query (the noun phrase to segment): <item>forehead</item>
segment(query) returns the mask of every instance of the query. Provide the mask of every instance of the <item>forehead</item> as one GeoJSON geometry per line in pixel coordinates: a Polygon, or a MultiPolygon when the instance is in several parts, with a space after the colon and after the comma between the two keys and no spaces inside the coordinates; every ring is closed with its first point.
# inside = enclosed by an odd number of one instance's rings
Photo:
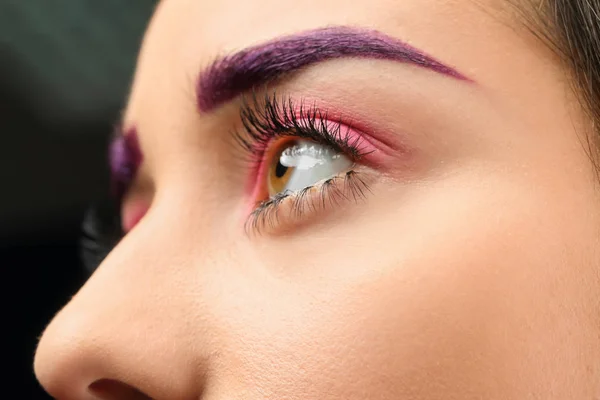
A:
{"type": "Polygon", "coordinates": [[[490,48],[501,49],[507,43],[514,48],[516,42],[529,42],[525,37],[527,30],[517,21],[514,10],[506,0],[305,0],[254,0],[250,1],[228,0],[211,1],[195,0],[161,0],[147,33],[139,66],[143,73],[148,69],[157,69],[163,64],[185,73],[187,79],[198,73],[198,69],[208,64],[216,57],[285,35],[335,25],[347,25],[375,29],[420,48],[440,59],[464,70],[474,69],[472,60],[482,58],[490,48]]]}
{"type": "Polygon", "coordinates": [[[254,0],[250,1],[228,0],[211,1],[195,0],[161,0],[145,42],[163,53],[167,51],[178,58],[183,57],[191,61],[206,63],[206,59],[283,35],[334,25],[347,25],[377,29],[387,34],[425,47],[431,52],[448,51],[466,45],[472,37],[490,34],[492,38],[498,37],[497,27],[513,27],[517,26],[514,10],[506,0],[302,0],[254,0]]]}
{"type": "Polygon", "coordinates": [[[228,0],[211,1],[193,0],[161,0],[149,36],[150,40],[156,35],[177,37],[185,47],[202,44],[208,53],[231,50],[246,46],[254,42],[267,40],[280,35],[332,25],[352,25],[383,30],[388,34],[417,41],[437,33],[437,42],[444,42],[442,36],[450,30],[472,32],[481,27],[489,29],[491,20],[503,24],[511,24],[512,19],[510,3],[505,0],[305,0],[254,0],[250,1],[228,0]]]}
{"type": "MultiPolygon", "coordinates": [[[[351,0],[254,0],[250,1],[228,0],[211,1],[193,0],[162,0],[147,31],[138,65],[138,69],[125,119],[138,122],[143,117],[145,125],[158,126],[156,118],[169,114],[171,122],[185,120],[179,116],[193,114],[196,106],[194,102],[198,74],[216,58],[283,36],[325,27],[344,25],[378,30],[420,49],[486,86],[499,89],[499,93],[521,86],[524,75],[514,73],[538,68],[555,71],[555,65],[539,58],[549,57],[522,23],[508,0],[351,0]]],[[[181,127],[168,126],[161,129],[175,131],[181,127]]]]}

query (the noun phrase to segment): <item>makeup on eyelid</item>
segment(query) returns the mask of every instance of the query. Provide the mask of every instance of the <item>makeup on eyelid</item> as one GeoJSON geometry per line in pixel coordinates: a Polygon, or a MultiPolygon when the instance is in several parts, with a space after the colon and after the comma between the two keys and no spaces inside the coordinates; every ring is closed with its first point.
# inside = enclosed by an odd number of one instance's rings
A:
{"type": "MultiPolygon", "coordinates": [[[[250,141],[251,153],[255,158],[247,172],[247,184],[245,189],[248,213],[254,216],[264,203],[273,200],[278,204],[285,192],[275,193],[267,188],[272,182],[273,167],[278,163],[284,162],[285,150],[304,145],[305,155],[296,157],[296,161],[303,163],[317,162],[321,165],[325,163],[335,171],[321,176],[322,180],[316,177],[325,171],[317,168],[308,174],[302,173],[304,178],[291,174],[287,184],[292,184],[292,180],[308,179],[306,188],[292,190],[289,194],[296,193],[299,197],[292,202],[297,204],[305,195],[305,189],[316,188],[333,180],[339,181],[341,191],[354,184],[348,180],[358,176],[358,185],[366,184],[359,178],[365,174],[375,177],[369,170],[386,175],[397,169],[405,170],[410,161],[411,153],[404,143],[402,136],[377,128],[354,113],[352,118],[345,118],[349,113],[341,112],[334,106],[324,101],[299,97],[300,101],[294,100],[295,95],[282,96],[265,94],[264,102],[259,101],[254,92],[253,103],[248,104],[246,96],[242,98],[243,105],[241,111],[242,122],[246,130],[250,129],[250,141]],[[345,158],[349,164],[347,168],[339,169],[345,162],[341,160],[335,161],[339,156],[345,158]],[[323,158],[323,151],[330,155],[323,158]],[[315,146],[311,149],[310,142],[314,142],[315,146]],[[317,157],[312,157],[306,151],[317,157]],[[251,132],[258,128],[257,132],[251,132]]],[[[357,194],[350,191],[341,196],[356,198],[357,194]]],[[[331,196],[340,195],[338,191],[331,196]]]]}
{"type": "Polygon", "coordinates": [[[367,151],[373,155],[366,159],[368,166],[384,168],[391,158],[395,158],[406,155],[410,152],[409,147],[403,133],[399,132],[393,132],[381,126],[377,125],[376,121],[370,121],[360,112],[353,111],[347,112],[342,111],[335,105],[325,100],[315,100],[309,97],[303,97],[303,101],[316,107],[323,110],[331,124],[342,124],[344,132],[348,132],[352,139],[359,141],[367,147],[367,151]]]}
{"type": "MultiPolygon", "coordinates": [[[[361,154],[360,158],[361,164],[377,168],[382,168],[385,166],[389,149],[383,149],[387,146],[366,134],[358,131],[350,126],[345,124],[343,120],[332,118],[327,120],[315,119],[312,122],[318,125],[322,124],[330,131],[340,130],[340,136],[349,142],[356,144],[359,148],[361,154]]],[[[293,135],[284,139],[278,138],[274,138],[264,145],[264,155],[260,163],[250,170],[249,177],[249,183],[245,191],[251,199],[257,199],[260,189],[260,183],[258,179],[264,176],[269,168],[268,162],[276,151],[285,145],[293,143],[295,140],[293,135]]],[[[297,111],[294,114],[300,124],[306,123],[307,119],[303,116],[301,112],[297,111]]]]}

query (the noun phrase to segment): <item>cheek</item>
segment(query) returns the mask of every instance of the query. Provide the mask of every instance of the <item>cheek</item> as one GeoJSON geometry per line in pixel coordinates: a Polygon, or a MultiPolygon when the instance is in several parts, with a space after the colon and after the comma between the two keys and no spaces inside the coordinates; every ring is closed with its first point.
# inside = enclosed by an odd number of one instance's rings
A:
{"type": "MultiPolygon", "coordinates": [[[[574,275],[570,268],[582,262],[569,256],[586,252],[579,239],[587,237],[585,217],[571,214],[570,221],[556,217],[556,208],[539,207],[548,196],[510,182],[480,185],[447,182],[443,185],[427,187],[405,195],[399,207],[397,193],[390,197],[396,201],[372,200],[364,217],[352,218],[352,226],[339,226],[345,232],[329,232],[327,237],[337,237],[339,246],[321,237],[318,241],[304,243],[304,257],[287,262],[281,280],[263,279],[238,285],[257,289],[246,294],[238,289],[226,312],[228,331],[224,333],[239,370],[232,371],[231,382],[240,377],[270,398],[308,399],[421,398],[521,398],[533,387],[550,388],[558,381],[567,393],[585,372],[571,367],[566,373],[563,365],[583,365],[572,347],[585,345],[585,333],[574,333],[569,327],[585,324],[581,305],[592,302],[592,292],[583,293],[581,282],[587,278],[574,275]],[[359,236],[349,238],[347,231],[359,236]]],[[[593,269],[588,264],[586,274],[590,278],[593,269]]]]}
{"type": "MultiPolygon", "coordinates": [[[[231,359],[223,363],[238,366],[227,379],[231,382],[246,382],[245,391],[259,390],[266,398],[309,399],[349,399],[448,398],[450,387],[458,395],[470,391],[475,392],[484,385],[481,370],[489,370],[490,363],[484,364],[480,358],[489,348],[483,339],[486,326],[482,310],[475,307],[475,296],[448,295],[449,290],[437,291],[436,287],[447,283],[435,279],[419,282],[401,278],[399,274],[364,277],[359,281],[345,279],[310,291],[290,287],[288,294],[281,292],[277,297],[248,300],[260,304],[245,303],[235,316],[226,314],[238,321],[222,324],[229,327],[228,338],[231,359]]],[[[374,265],[382,270],[401,270],[403,265],[374,265]]],[[[261,293],[273,293],[270,289],[261,293]]]]}

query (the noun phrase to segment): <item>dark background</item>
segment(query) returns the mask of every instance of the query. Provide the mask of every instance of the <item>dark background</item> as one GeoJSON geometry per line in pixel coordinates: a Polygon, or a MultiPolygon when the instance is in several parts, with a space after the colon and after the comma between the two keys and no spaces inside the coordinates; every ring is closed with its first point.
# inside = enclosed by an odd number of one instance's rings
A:
{"type": "Polygon", "coordinates": [[[4,382],[0,399],[48,399],[33,377],[32,361],[37,338],[52,317],[87,278],[79,257],[79,242],[83,213],[91,203],[106,197],[108,188],[106,149],[113,127],[117,122],[128,92],[142,35],[156,2],[151,0],[0,0],[0,278],[5,316],[0,319],[3,337],[1,355],[4,382]]]}

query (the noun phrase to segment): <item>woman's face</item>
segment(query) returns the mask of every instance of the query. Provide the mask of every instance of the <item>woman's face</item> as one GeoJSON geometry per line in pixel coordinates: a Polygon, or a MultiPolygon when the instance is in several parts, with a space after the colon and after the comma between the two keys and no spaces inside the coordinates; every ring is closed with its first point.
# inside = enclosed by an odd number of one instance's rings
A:
{"type": "Polygon", "coordinates": [[[560,64],[503,0],[307,0],[300,2],[288,0],[162,0],[147,32],[124,122],[125,132],[137,132],[143,160],[122,205],[126,236],[72,300],[53,320],[41,339],[35,361],[36,374],[47,390],[59,399],[134,399],[130,386],[154,399],[503,399],[592,399],[600,393],[599,199],[593,165],[587,153],[586,136],[593,134],[560,64]]]}

